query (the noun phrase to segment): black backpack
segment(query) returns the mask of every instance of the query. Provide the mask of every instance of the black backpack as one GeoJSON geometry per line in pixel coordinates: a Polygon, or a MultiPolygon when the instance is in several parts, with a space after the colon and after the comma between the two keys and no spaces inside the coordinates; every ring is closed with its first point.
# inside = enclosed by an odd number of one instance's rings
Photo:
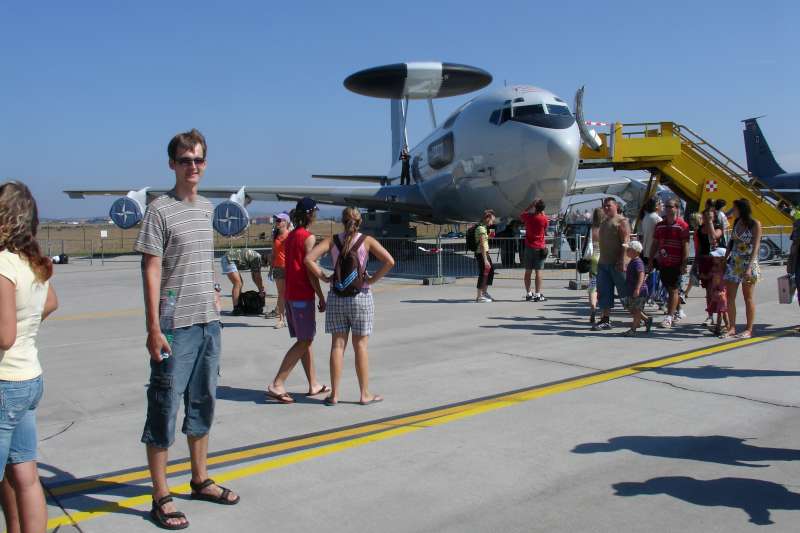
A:
{"type": "Polygon", "coordinates": [[[365,284],[367,277],[365,265],[361,265],[358,255],[358,251],[366,238],[366,236],[362,234],[360,238],[354,242],[346,253],[343,250],[343,245],[338,235],[334,235],[333,242],[339,252],[331,282],[331,289],[337,296],[350,297],[357,295],[365,284]]]}
{"type": "Polygon", "coordinates": [[[467,250],[473,252],[477,252],[478,247],[478,243],[476,237],[476,230],[478,226],[477,224],[471,226],[466,232],[466,244],[467,250]]]}
{"type": "Polygon", "coordinates": [[[241,292],[238,304],[239,308],[244,315],[258,315],[263,313],[265,302],[257,291],[253,290],[241,292]]]}

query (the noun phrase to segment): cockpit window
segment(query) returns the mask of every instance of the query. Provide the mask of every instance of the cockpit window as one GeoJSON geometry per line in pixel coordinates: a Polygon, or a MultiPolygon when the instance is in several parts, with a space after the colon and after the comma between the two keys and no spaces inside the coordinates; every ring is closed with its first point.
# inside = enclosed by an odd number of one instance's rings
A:
{"type": "Polygon", "coordinates": [[[519,106],[514,108],[513,111],[514,119],[525,122],[527,118],[536,115],[541,115],[545,114],[544,107],[542,104],[534,104],[536,105],[519,106]]]}
{"type": "Polygon", "coordinates": [[[571,116],[571,113],[567,106],[561,105],[547,104],[548,112],[549,114],[554,115],[571,116]]]}
{"type": "Polygon", "coordinates": [[[501,113],[499,109],[497,109],[492,112],[489,119],[490,123],[495,124],[499,124],[500,114],[501,113]]]}

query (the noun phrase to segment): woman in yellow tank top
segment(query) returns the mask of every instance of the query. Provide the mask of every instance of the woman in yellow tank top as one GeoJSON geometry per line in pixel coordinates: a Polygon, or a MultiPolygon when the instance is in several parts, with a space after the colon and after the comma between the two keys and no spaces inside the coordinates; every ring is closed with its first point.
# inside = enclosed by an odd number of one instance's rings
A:
{"type": "Polygon", "coordinates": [[[42,370],[39,362],[36,339],[40,323],[58,306],[53,286],[48,281],[52,274],[52,264],[49,258],[43,256],[35,238],[38,225],[37,207],[27,186],[17,182],[9,182],[0,186],[0,460],[4,469],[0,473],[0,496],[8,531],[28,531],[45,532],[47,516],[44,494],[38,477],[36,461],[37,436],[36,431],[36,408],[42,394],[42,370]]]}

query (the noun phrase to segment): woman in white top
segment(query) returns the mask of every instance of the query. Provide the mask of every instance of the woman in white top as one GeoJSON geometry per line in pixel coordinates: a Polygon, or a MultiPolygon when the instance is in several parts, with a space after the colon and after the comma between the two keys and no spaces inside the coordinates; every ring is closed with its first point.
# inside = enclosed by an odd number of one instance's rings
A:
{"type": "Polygon", "coordinates": [[[326,308],[326,332],[332,335],[330,363],[332,394],[324,401],[328,405],[335,405],[338,401],[344,351],[351,331],[355,357],[356,371],[360,388],[360,404],[366,405],[382,401],[383,397],[370,393],[368,386],[368,340],[373,328],[374,316],[374,303],[370,287],[388,273],[395,264],[394,259],[376,239],[358,232],[361,222],[361,214],[357,208],[349,207],[342,212],[342,221],[345,231],[332,238],[327,238],[315,246],[305,258],[305,264],[309,272],[331,285],[326,308]],[[341,279],[343,266],[353,251],[357,258],[356,270],[350,272],[349,280],[337,279],[337,270],[341,279]],[[330,276],[325,275],[317,262],[325,253],[331,253],[335,273],[330,276]],[[380,268],[370,277],[365,270],[370,253],[381,263],[380,268]],[[355,284],[358,288],[348,289],[350,284],[355,284]]]}
{"type": "Polygon", "coordinates": [[[42,533],[46,530],[47,514],[44,496],[37,472],[36,457],[37,440],[35,411],[42,394],[42,371],[38,358],[36,337],[40,323],[57,308],[57,299],[53,288],[48,281],[52,274],[52,264],[49,258],[43,256],[35,238],[38,225],[38,218],[36,204],[28,188],[19,182],[9,182],[0,186],[0,459],[4,468],[0,473],[0,498],[9,532],[42,533]]]}

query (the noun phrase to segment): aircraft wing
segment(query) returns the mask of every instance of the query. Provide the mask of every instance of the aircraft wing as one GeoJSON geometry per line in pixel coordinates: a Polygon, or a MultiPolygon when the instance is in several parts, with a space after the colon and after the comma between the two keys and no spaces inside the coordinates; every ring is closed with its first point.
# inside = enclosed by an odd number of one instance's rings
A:
{"type": "MultiPolygon", "coordinates": [[[[254,187],[244,186],[244,195],[247,204],[251,201],[296,201],[307,196],[322,204],[345,206],[353,206],[361,208],[409,213],[424,218],[432,218],[432,209],[416,187],[391,186],[381,187],[372,186],[332,187],[313,186],[303,187],[254,187]]],[[[64,191],[70,198],[79,199],[89,196],[126,196],[131,189],[78,189],[64,191]]],[[[222,198],[227,199],[242,192],[242,187],[201,187],[198,191],[200,195],[210,198],[222,198]]],[[[165,193],[168,189],[159,189],[147,188],[147,201],[165,193]]]]}
{"type": "Polygon", "coordinates": [[[318,179],[322,179],[368,183],[383,185],[389,185],[395,178],[389,178],[385,175],[344,175],[322,174],[313,174],[311,178],[318,179]]]}
{"type": "Polygon", "coordinates": [[[643,190],[647,190],[648,179],[641,180],[621,176],[617,177],[600,179],[585,179],[581,180],[577,179],[569,195],[579,195],[598,194],[615,195],[624,198],[626,192],[643,190]]]}

